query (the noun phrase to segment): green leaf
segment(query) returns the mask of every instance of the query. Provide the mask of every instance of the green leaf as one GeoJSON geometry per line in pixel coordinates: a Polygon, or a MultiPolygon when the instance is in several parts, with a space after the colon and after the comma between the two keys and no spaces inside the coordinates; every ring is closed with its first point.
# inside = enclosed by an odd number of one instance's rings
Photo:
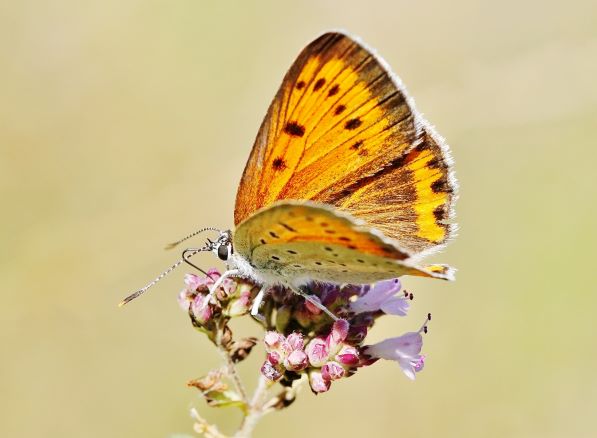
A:
{"type": "Polygon", "coordinates": [[[245,411],[246,406],[239,394],[234,391],[230,390],[225,391],[207,391],[203,393],[204,396],[209,406],[214,407],[238,407],[245,411]]]}

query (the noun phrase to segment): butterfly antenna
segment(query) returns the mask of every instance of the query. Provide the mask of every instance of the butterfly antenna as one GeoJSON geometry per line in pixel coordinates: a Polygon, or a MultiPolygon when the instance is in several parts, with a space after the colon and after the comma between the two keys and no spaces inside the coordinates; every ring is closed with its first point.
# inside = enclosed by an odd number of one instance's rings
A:
{"type": "Polygon", "coordinates": [[[169,274],[179,266],[183,263],[187,263],[194,267],[206,275],[210,275],[195,265],[191,263],[188,259],[192,256],[200,252],[209,250],[212,248],[204,247],[205,248],[188,249],[184,251],[181,259],[179,260],[153,280],[144,287],[133,293],[120,302],[118,306],[121,307],[138,297],[144,293],[158,282],[163,278],[169,274]]]}
{"type": "Polygon", "coordinates": [[[213,227],[206,227],[192,233],[185,237],[175,242],[167,244],[165,248],[166,249],[172,249],[174,248],[181,243],[193,237],[206,231],[213,231],[222,232],[218,229],[213,227]]]}
{"type": "Polygon", "coordinates": [[[141,289],[128,296],[117,305],[121,307],[144,293],[150,288],[170,273],[184,262],[184,259],[180,259],[174,264],[169,268],[163,272],[151,282],[141,289]]]}

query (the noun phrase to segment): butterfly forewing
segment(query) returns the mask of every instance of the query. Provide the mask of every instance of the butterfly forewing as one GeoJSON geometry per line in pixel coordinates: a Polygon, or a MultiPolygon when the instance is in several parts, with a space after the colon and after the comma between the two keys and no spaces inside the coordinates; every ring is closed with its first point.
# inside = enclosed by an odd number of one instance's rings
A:
{"type": "Polygon", "coordinates": [[[330,192],[317,200],[335,205],[359,218],[363,218],[387,236],[397,240],[404,247],[416,255],[445,242],[455,232],[455,225],[449,221],[453,216],[454,189],[455,185],[450,169],[448,152],[443,150],[437,138],[426,132],[419,144],[387,167],[379,169],[368,177],[357,180],[346,189],[351,195],[330,192]]]}
{"type": "Polygon", "coordinates": [[[318,38],[303,50],[287,74],[263,122],[243,175],[237,195],[234,223],[239,224],[255,212],[280,200],[310,200],[333,205],[378,228],[410,252],[421,252],[444,243],[454,230],[444,222],[450,217],[455,185],[446,156],[448,150],[414,109],[404,90],[376,56],[348,36],[338,33],[327,33],[318,38]]]}

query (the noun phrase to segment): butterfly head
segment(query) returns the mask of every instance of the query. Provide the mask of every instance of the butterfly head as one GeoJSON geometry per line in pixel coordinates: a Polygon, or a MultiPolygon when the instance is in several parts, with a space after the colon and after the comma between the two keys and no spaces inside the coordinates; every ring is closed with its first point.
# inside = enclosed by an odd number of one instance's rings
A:
{"type": "Polygon", "coordinates": [[[210,246],[212,252],[217,255],[218,258],[223,261],[227,261],[233,253],[232,234],[230,230],[226,230],[224,231],[220,231],[220,234],[218,238],[215,242],[209,241],[210,246]]]}

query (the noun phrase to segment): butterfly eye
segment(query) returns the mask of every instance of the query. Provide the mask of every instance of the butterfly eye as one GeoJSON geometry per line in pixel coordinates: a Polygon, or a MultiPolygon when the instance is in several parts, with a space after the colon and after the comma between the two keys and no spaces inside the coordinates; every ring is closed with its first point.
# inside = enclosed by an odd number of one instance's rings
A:
{"type": "Polygon", "coordinates": [[[229,250],[228,245],[220,245],[217,250],[218,257],[222,260],[225,261],[228,259],[229,254],[229,250]]]}

